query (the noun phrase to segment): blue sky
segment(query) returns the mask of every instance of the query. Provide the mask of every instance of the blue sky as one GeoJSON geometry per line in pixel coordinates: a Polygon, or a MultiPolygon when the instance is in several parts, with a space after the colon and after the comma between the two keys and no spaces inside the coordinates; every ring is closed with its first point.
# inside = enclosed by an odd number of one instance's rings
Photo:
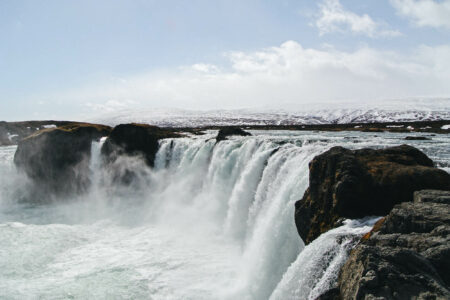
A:
{"type": "Polygon", "coordinates": [[[59,119],[78,118],[88,114],[97,114],[124,108],[146,109],[164,107],[175,107],[191,109],[279,107],[283,103],[301,106],[308,102],[350,100],[366,102],[403,97],[446,97],[450,95],[450,0],[335,0],[313,1],[292,0],[270,1],[254,0],[228,1],[76,0],[46,0],[42,1],[4,0],[0,2],[0,119],[10,120],[55,118],[59,119]]]}

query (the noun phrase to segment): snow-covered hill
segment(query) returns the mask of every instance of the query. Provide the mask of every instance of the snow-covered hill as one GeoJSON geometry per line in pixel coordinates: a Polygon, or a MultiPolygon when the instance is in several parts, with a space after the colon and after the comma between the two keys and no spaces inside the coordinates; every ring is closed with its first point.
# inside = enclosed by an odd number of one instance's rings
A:
{"type": "Polygon", "coordinates": [[[382,104],[372,105],[349,104],[305,105],[303,109],[265,109],[253,110],[249,109],[233,110],[217,110],[201,111],[174,109],[164,109],[142,110],[131,109],[118,111],[87,119],[89,121],[111,125],[133,122],[139,122],[168,127],[194,127],[214,125],[220,126],[227,125],[287,125],[310,124],[329,124],[387,122],[397,122],[443,120],[450,120],[450,98],[430,101],[407,100],[386,102],[382,104]]]}

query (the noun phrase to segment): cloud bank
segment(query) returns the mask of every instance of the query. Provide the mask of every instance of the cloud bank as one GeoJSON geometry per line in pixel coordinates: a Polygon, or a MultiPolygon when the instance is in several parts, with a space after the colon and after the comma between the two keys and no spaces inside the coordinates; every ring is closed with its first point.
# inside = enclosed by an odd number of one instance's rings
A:
{"type": "Polygon", "coordinates": [[[225,54],[229,64],[225,67],[201,63],[172,70],[159,71],[126,78],[116,78],[102,84],[66,92],[53,96],[59,101],[77,103],[90,112],[109,112],[119,109],[129,108],[140,109],[171,107],[186,109],[211,109],[266,108],[303,107],[306,103],[338,101],[355,101],[368,103],[383,99],[403,98],[421,96],[450,96],[450,45],[445,45],[433,47],[421,46],[409,53],[401,53],[364,47],[348,52],[327,48],[320,49],[306,48],[294,41],[288,41],[278,46],[254,52],[232,52],[225,54]]]}
{"type": "Polygon", "coordinates": [[[320,10],[319,15],[314,25],[319,29],[320,36],[321,35],[337,32],[345,32],[349,31],[355,34],[365,35],[372,38],[381,37],[393,37],[401,35],[400,31],[386,29],[387,25],[381,22],[376,22],[368,14],[359,15],[345,9],[338,0],[324,0],[319,6],[320,10]]]}
{"type": "Polygon", "coordinates": [[[450,0],[437,1],[429,0],[391,0],[392,5],[396,8],[399,14],[407,17],[411,19],[414,24],[420,27],[426,27],[443,28],[450,29],[450,0]]]}

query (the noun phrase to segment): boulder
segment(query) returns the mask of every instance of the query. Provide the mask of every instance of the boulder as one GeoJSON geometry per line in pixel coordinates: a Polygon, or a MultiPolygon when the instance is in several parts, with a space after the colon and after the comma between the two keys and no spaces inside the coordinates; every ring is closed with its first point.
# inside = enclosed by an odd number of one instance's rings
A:
{"type": "Polygon", "coordinates": [[[373,232],[352,250],[347,261],[341,269],[338,281],[339,294],[341,299],[450,299],[450,241],[450,192],[438,191],[421,191],[414,194],[414,202],[406,202],[395,206],[389,214],[373,232]]]}
{"type": "Polygon", "coordinates": [[[251,134],[250,133],[245,131],[238,127],[224,127],[220,129],[216,138],[216,141],[218,142],[228,139],[226,138],[233,135],[244,136],[251,136],[251,134]]]}
{"type": "Polygon", "coordinates": [[[101,151],[102,155],[106,163],[113,163],[120,155],[135,156],[141,156],[149,167],[153,167],[156,154],[159,147],[159,139],[179,137],[180,135],[170,130],[157,127],[145,124],[139,124],[133,123],[131,124],[122,124],[115,127],[103,145],[101,151]]]}
{"type": "Polygon", "coordinates": [[[45,120],[43,121],[30,121],[12,122],[8,122],[0,121],[0,145],[17,145],[19,141],[35,133],[40,130],[44,129],[48,129],[53,127],[74,126],[85,125],[87,126],[91,124],[87,123],[67,121],[63,121],[45,120]]]}
{"type": "Polygon", "coordinates": [[[17,167],[25,172],[32,181],[37,189],[48,194],[63,194],[75,192],[80,192],[86,189],[89,184],[89,162],[91,151],[91,144],[93,140],[97,140],[104,136],[109,134],[110,128],[106,126],[91,124],[74,124],[72,125],[42,130],[20,141],[14,157],[14,162],[17,167]]]}
{"type": "Polygon", "coordinates": [[[337,226],[342,218],[360,218],[366,216],[377,216],[386,215],[396,204],[413,200],[413,192],[422,189],[435,189],[450,190],[450,174],[440,169],[434,168],[432,160],[419,150],[407,145],[400,146],[377,150],[371,149],[349,150],[341,147],[334,147],[313,159],[309,166],[309,178],[310,184],[302,199],[295,204],[295,220],[298,232],[305,243],[308,244],[322,233],[337,226]]]}
{"type": "Polygon", "coordinates": [[[430,140],[432,139],[427,137],[421,136],[408,136],[403,139],[408,140],[430,140]]]}

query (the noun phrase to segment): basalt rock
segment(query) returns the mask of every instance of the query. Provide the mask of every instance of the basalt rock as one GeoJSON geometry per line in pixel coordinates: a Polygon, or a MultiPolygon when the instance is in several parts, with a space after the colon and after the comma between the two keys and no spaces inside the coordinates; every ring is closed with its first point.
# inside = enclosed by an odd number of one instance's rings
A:
{"type": "Polygon", "coordinates": [[[5,122],[0,122],[0,146],[4,146],[11,145],[12,143],[11,139],[9,137],[8,132],[6,126],[7,123],[5,122]]]}
{"type": "Polygon", "coordinates": [[[341,269],[338,282],[338,293],[334,290],[334,295],[339,294],[339,299],[450,299],[450,192],[436,191],[421,191],[415,193],[414,202],[397,204],[379,226],[372,231],[369,237],[362,240],[351,252],[347,261],[341,269]]]}
{"type": "Polygon", "coordinates": [[[41,121],[30,121],[12,122],[8,122],[0,121],[0,146],[9,145],[15,145],[23,139],[38,132],[39,130],[43,130],[56,127],[63,127],[90,126],[91,124],[82,122],[64,121],[46,120],[41,121]]]}
{"type": "Polygon", "coordinates": [[[102,146],[101,153],[107,162],[114,162],[120,155],[135,156],[141,156],[149,167],[153,167],[156,154],[158,150],[159,146],[158,142],[160,139],[177,137],[181,136],[172,131],[155,126],[144,124],[122,124],[115,127],[108,138],[102,146]]]}
{"type": "Polygon", "coordinates": [[[310,161],[310,169],[309,176],[310,184],[302,199],[295,204],[295,220],[298,232],[307,245],[322,233],[337,226],[342,218],[359,218],[367,216],[387,215],[395,204],[413,200],[413,192],[422,189],[433,189],[450,190],[450,174],[442,170],[433,167],[433,161],[419,150],[411,146],[404,145],[378,150],[370,149],[350,150],[340,147],[334,147],[310,161]]]}
{"type": "Polygon", "coordinates": [[[170,130],[157,127],[145,124],[134,124],[122,124],[115,127],[108,138],[103,145],[101,151],[105,165],[110,171],[111,179],[114,184],[130,185],[132,183],[136,183],[141,176],[138,176],[139,172],[145,171],[140,163],[122,160],[135,158],[142,159],[144,166],[150,167],[154,166],[155,159],[159,146],[159,139],[179,137],[180,135],[170,130]]]}
{"type": "Polygon", "coordinates": [[[421,136],[408,136],[403,139],[408,140],[430,140],[432,139],[427,137],[421,136]]]}
{"type": "Polygon", "coordinates": [[[216,138],[216,140],[217,142],[222,141],[228,139],[226,138],[233,135],[242,136],[251,136],[251,134],[250,133],[245,131],[238,127],[225,127],[220,129],[216,138]]]}
{"type": "Polygon", "coordinates": [[[108,126],[89,124],[76,124],[61,127],[42,130],[20,141],[14,157],[14,162],[17,167],[25,172],[32,181],[36,189],[45,195],[52,194],[64,194],[83,191],[89,186],[89,163],[92,141],[109,134],[110,130],[108,126]]]}

